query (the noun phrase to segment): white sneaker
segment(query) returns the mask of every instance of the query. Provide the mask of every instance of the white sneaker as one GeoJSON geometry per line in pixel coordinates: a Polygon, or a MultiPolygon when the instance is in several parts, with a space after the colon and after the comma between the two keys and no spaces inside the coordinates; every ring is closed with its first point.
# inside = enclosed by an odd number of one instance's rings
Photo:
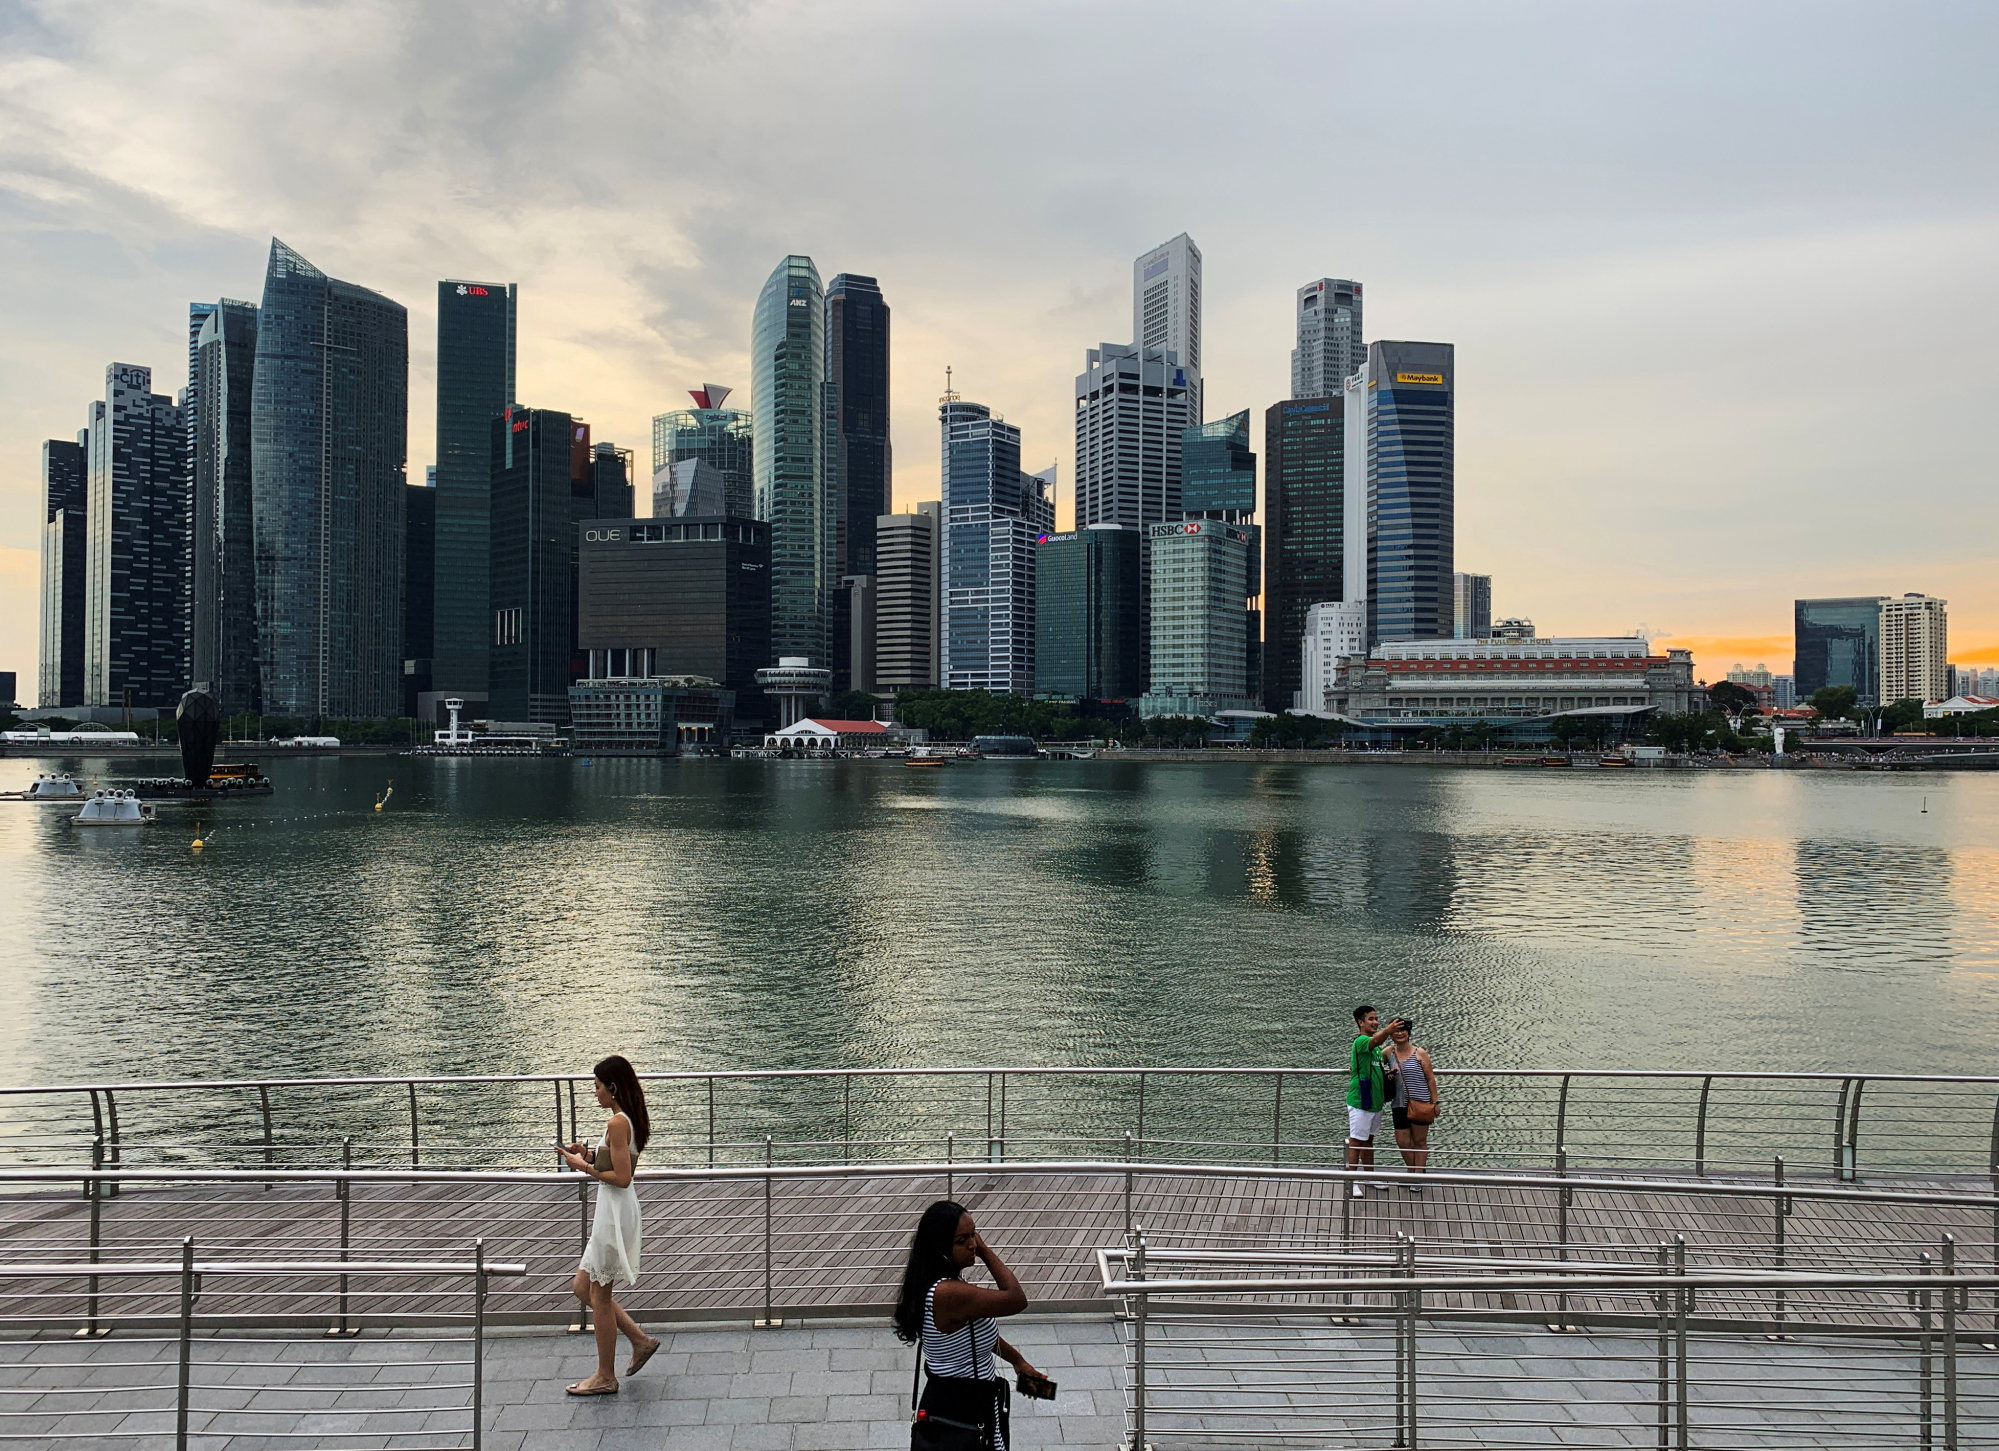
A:
{"type": "Polygon", "coordinates": [[[1352,1198],[1357,1199],[1364,1197],[1364,1186],[1357,1182],[1351,1185],[1350,1192],[1352,1198]]]}

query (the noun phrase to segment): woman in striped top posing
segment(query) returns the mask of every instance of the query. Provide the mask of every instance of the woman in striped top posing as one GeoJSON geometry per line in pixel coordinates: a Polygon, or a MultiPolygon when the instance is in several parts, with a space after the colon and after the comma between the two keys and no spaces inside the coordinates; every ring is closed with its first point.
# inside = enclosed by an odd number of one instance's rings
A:
{"type": "Polygon", "coordinates": [[[918,1403],[919,1423],[929,1417],[979,1428],[986,1445],[1005,1451],[1008,1416],[1007,1383],[994,1372],[993,1355],[1004,1357],[1023,1378],[1039,1375],[1020,1352],[998,1335],[996,1319],[1020,1314],[1029,1303],[1017,1277],[980,1235],[972,1215],[955,1201],[934,1202],[923,1214],[915,1233],[894,1318],[896,1332],[904,1342],[921,1345],[920,1358],[930,1373],[918,1403]],[[966,1283],[961,1275],[977,1261],[984,1261],[995,1283],[991,1289],[966,1283]]]}

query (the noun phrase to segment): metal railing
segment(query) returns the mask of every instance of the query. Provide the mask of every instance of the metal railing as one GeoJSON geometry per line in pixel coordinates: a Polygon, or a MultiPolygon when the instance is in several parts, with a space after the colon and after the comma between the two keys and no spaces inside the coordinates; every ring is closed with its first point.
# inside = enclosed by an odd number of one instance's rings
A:
{"type": "Polygon", "coordinates": [[[1999,1354],[1965,1327],[1969,1295],[1999,1289],[1999,1273],[1964,1270],[1949,1235],[1901,1269],[1854,1273],[1734,1271],[1689,1267],[1685,1241],[1657,1243],[1650,1264],[1484,1261],[1428,1251],[1406,1236],[1387,1253],[1338,1255],[1159,1250],[1137,1229],[1122,1247],[1098,1252],[1101,1289],[1121,1306],[1126,1350],[1127,1446],[1545,1447],[1635,1445],[1675,1448],[1866,1446],[1950,1451],[1999,1444],[1999,1354]],[[1523,1299],[1558,1296],[1616,1306],[1564,1330],[1523,1332],[1505,1308],[1523,1299]],[[1742,1319],[1713,1309],[1754,1299],[1768,1305],[1814,1295],[1833,1311],[1807,1331],[1781,1316],[1742,1319]],[[1881,1305],[1895,1307],[1892,1323],[1881,1323],[1881,1305]]]}
{"type": "Polygon", "coordinates": [[[524,1275],[524,1264],[489,1261],[480,1240],[466,1259],[352,1258],[294,1260],[198,1258],[193,1237],[183,1237],[174,1258],[153,1261],[11,1262],[0,1265],[7,1301],[0,1324],[19,1332],[74,1327],[70,1340],[37,1335],[24,1343],[26,1354],[0,1360],[0,1442],[74,1446],[139,1442],[177,1448],[234,1437],[267,1438],[336,1447],[355,1443],[429,1451],[482,1445],[484,1342],[491,1279],[524,1275]],[[365,1317],[373,1324],[437,1331],[378,1338],[340,1358],[318,1353],[318,1342],[254,1332],[272,1318],[258,1307],[274,1299],[321,1307],[325,1335],[358,1335],[358,1302],[386,1302],[365,1317]],[[83,1303],[63,1282],[83,1282],[89,1289],[83,1303]],[[114,1322],[122,1331],[115,1342],[98,1343],[114,1322]]]}
{"type": "MultiPolygon", "coordinates": [[[[1130,1151],[1138,1158],[1309,1165],[1339,1161],[1345,1138],[1345,1071],[1313,1068],[986,1067],[645,1074],[655,1134],[648,1161],[707,1167],[761,1161],[836,1163],[939,1157],[948,1139],[992,1159],[1073,1159],[1130,1151]]],[[[1999,1076],[1446,1068],[1439,1071],[1443,1111],[1431,1137],[1438,1168],[1536,1167],[1693,1175],[1761,1172],[1780,1154],[1798,1176],[1979,1175],[1999,1186],[1999,1076]]],[[[584,1075],[324,1078],[47,1085],[0,1087],[0,1162],[77,1164],[97,1153],[106,1166],[172,1164],[332,1165],[345,1138],[357,1163],[375,1166],[544,1167],[550,1141],[590,1137],[598,1119],[584,1075]]]]}
{"type": "MultiPolygon", "coordinates": [[[[1390,1171],[1085,1160],[1019,1164],[976,1159],[822,1166],[781,1165],[640,1170],[635,1178],[646,1226],[645,1276],[623,1303],[652,1318],[758,1318],[881,1313],[892,1300],[915,1219],[932,1199],[955,1196],[973,1207],[1044,1310],[1101,1307],[1092,1245],[1146,1222],[1156,1245],[1366,1253],[1409,1231],[1472,1256],[1569,1262],[1644,1261],[1656,1236],[1684,1233],[1697,1265],[1853,1272],[1895,1267],[1952,1233],[1968,1263],[1999,1268],[1999,1197],[1983,1187],[1855,1186],[1828,1180],[1660,1179],[1495,1171],[1441,1171],[1424,1176],[1422,1198],[1400,1192],[1420,1182],[1390,1171]]],[[[566,1321],[573,1311],[567,1287],[590,1230],[589,1181],[575,1174],[415,1169],[127,1169],[0,1169],[0,1235],[14,1258],[85,1266],[157,1259],[191,1229],[205,1245],[256,1244],[277,1223],[292,1249],[333,1259],[424,1255],[461,1242],[472,1228],[525,1271],[488,1309],[493,1319],[524,1323],[566,1321]]],[[[274,1290],[236,1307],[296,1326],[325,1316],[323,1300],[274,1290]]],[[[113,1323],[87,1274],[69,1282],[66,1313],[87,1329],[113,1323]]],[[[1572,1307],[1561,1297],[1522,1314],[1549,1323],[1572,1323],[1572,1307]]],[[[1999,1297],[1982,1297],[1966,1310],[1999,1335],[1999,1297]]],[[[1802,1326],[1818,1319],[1811,1297],[1793,1298],[1785,1313],[1802,1326]]],[[[367,1310],[340,1302],[339,1325],[372,1325],[367,1310]]],[[[27,1311],[0,1275],[0,1316],[27,1311]]]]}

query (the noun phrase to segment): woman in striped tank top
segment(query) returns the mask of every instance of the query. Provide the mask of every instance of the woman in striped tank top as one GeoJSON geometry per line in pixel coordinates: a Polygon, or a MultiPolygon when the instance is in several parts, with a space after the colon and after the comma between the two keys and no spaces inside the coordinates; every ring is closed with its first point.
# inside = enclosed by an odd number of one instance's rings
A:
{"type": "Polygon", "coordinates": [[[1017,1277],[980,1235],[972,1215],[954,1201],[936,1201],[924,1212],[913,1240],[894,1319],[897,1335],[906,1342],[921,1345],[920,1359],[930,1374],[918,1402],[919,1423],[927,1417],[979,1428],[988,1446],[1004,1451],[1008,1426],[1007,1383],[994,1372],[993,1355],[1004,1357],[1023,1376],[1039,1376],[1021,1353],[998,1335],[996,1319],[1021,1313],[1029,1303],[1017,1277]],[[983,1261],[993,1277],[992,1289],[966,1283],[961,1276],[977,1261],[983,1261]]]}

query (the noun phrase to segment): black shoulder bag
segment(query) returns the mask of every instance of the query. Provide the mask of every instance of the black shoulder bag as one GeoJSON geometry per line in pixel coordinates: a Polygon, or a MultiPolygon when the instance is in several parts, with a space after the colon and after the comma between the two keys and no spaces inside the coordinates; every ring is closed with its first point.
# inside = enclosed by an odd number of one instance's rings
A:
{"type": "MultiPolygon", "coordinates": [[[[993,1451],[994,1440],[992,1424],[959,1419],[921,1406],[922,1348],[918,1342],[912,1381],[912,1418],[911,1451],[993,1451]]],[[[948,1402],[948,1409],[961,1416],[967,1413],[961,1402],[968,1400],[975,1409],[981,1396],[986,1400],[989,1414],[996,1414],[997,1382],[932,1375],[931,1386],[947,1393],[937,1398],[948,1402]]]]}

